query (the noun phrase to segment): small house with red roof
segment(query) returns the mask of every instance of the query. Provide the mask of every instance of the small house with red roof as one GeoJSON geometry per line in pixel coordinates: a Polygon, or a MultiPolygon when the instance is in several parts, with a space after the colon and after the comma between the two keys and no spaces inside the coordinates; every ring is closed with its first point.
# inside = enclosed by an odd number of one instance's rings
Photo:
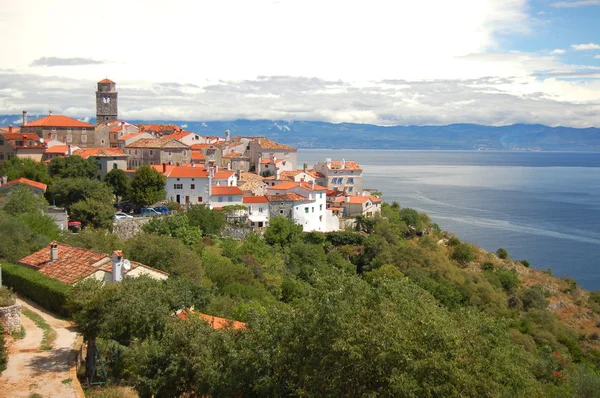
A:
{"type": "Polygon", "coordinates": [[[46,184],[24,178],[20,178],[13,180],[9,182],[4,182],[4,176],[3,179],[0,183],[0,194],[4,195],[9,194],[11,190],[15,187],[20,185],[25,186],[29,188],[33,191],[42,195],[46,192],[47,186],[46,184]]]}
{"type": "Polygon", "coordinates": [[[358,215],[362,215],[368,217],[372,217],[381,212],[382,200],[378,197],[373,195],[353,196],[345,196],[341,196],[335,197],[331,203],[330,210],[334,208],[337,210],[342,209],[341,214],[344,217],[354,217],[358,215]]]}
{"type": "Polygon", "coordinates": [[[348,195],[360,195],[363,188],[363,170],[356,162],[343,160],[339,161],[332,161],[329,157],[324,161],[318,162],[314,167],[314,171],[323,176],[316,181],[331,190],[341,191],[348,195]]]}
{"type": "Polygon", "coordinates": [[[297,163],[297,149],[294,147],[276,142],[265,138],[261,136],[262,137],[252,137],[249,142],[247,151],[251,161],[251,166],[259,173],[267,169],[267,167],[261,168],[262,162],[265,160],[269,160],[272,158],[279,159],[286,162],[285,165],[281,164],[282,170],[295,170],[297,163]]]}
{"type": "Polygon", "coordinates": [[[11,126],[9,126],[6,131],[0,131],[0,165],[14,157],[27,158],[37,161],[41,161],[43,157],[46,148],[44,144],[36,134],[32,133],[21,133],[19,129],[15,129],[11,126]]]}
{"type": "Polygon", "coordinates": [[[73,145],[81,148],[94,147],[107,147],[109,144],[108,139],[108,135],[100,135],[95,133],[95,126],[91,124],[63,115],[53,115],[51,110],[47,116],[27,123],[26,111],[24,114],[24,123],[21,127],[21,133],[33,133],[47,141],[52,140],[57,140],[62,142],[67,145],[73,145]]]}
{"type": "Polygon", "coordinates": [[[80,149],[73,151],[73,155],[82,157],[84,159],[92,158],[95,159],[98,165],[97,173],[96,177],[101,181],[108,172],[114,169],[127,170],[127,161],[128,155],[118,148],[87,148],[85,149],[80,149]]]}
{"type": "Polygon", "coordinates": [[[160,138],[147,138],[139,139],[129,144],[125,148],[126,155],[129,155],[128,164],[128,169],[134,170],[143,165],[159,165],[163,163],[180,164],[191,162],[191,147],[176,139],[171,138],[169,136],[160,138]]]}
{"type": "Polygon", "coordinates": [[[270,215],[269,208],[269,201],[266,196],[263,195],[259,196],[243,196],[243,205],[247,208],[248,214],[248,224],[250,227],[259,229],[266,228],[269,224],[269,219],[270,215]]]}
{"type": "Polygon", "coordinates": [[[72,246],[62,243],[53,242],[48,246],[19,260],[20,265],[33,269],[49,277],[69,285],[73,285],[85,279],[92,278],[108,283],[118,282],[125,278],[146,275],[154,279],[163,280],[168,278],[169,274],[165,272],[134,261],[129,261],[125,259],[121,251],[114,251],[111,256],[106,254],[72,246]]]}

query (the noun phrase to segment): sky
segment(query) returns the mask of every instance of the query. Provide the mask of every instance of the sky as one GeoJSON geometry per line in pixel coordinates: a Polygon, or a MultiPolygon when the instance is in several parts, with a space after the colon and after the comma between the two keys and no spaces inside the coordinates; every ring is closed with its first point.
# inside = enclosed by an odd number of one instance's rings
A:
{"type": "MultiPolygon", "coordinates": [[[[301,120],[364,123],[383,125],[443,125],[453,123],[478,123],[490,125],[533,123],[579,127],[600,126],[600,0],[361,0],[230,0],[208,1],[105,0],[90,8],[78,0],[0,0],[0,115],[16,115],[26,109],[31,115],[53,113],[84,119],[95,116],[95,82],[107,78],[116,82],[119,95],[119,117],[126,120],[178,120],[201,121],[245,119],[301,120]]],[[[0,116],[0,125],[16,122],[0,116]]]]}

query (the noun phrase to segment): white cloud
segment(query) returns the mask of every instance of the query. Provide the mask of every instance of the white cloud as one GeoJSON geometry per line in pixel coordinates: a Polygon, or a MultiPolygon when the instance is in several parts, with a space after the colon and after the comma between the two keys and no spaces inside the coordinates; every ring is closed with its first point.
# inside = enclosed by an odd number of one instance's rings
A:
{"type": "Polygon", "coordinates": [[[572,48],[577,51],[597,50],[600,50],[600,44],[592,43],[588,43],[586,44],[577,44],[571,45],[572,48]]]}
{"type": "Polygon", "coordinates": [[[556,49],[549,53],[553,55],[558,55],[565,54],[566,51],[563,49],[556,49]]]}
{"type": "Polygon", "coordinates": [[[559,8],[572,8],[576,7],[589,6],[600,5],[600,0],[580,0],[578,1],[565,1],[557,2],[550,4],[554,7],[559,8]]]}

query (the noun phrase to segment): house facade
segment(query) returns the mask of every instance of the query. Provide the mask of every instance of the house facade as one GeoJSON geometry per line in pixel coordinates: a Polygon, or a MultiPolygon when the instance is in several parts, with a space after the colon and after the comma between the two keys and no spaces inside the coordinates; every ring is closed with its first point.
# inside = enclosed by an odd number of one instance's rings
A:
{"type": "Polygon", "coordinates": [[[264,160],[273,157],[287,162],[285,170],[295,170],[297,163],[297,149],[291,146],[275,142],[262,137],[253,137],[249,142],[247,146],[247,155],[249,156],[251,164],[251,169],[258,171],[260,167],[259,164],[264,160]]]}
{"type": "Polygon", "coordinates": [[[125,147],[125,153],[129,155],[128,164],[128,169],[134,170],[143,165],[159,165],[163,163],[179,164],[190,163],[191,159],[191,147],[177,140],[166,137],[164,138],[150,138],[140,139],[130,144],[125,147]]]}
{"type": "Polygon", "coordinates": [[[253,228],[261,229],[267,227],[269,224],[270,213],[269,210],[269,201],[266,196],[262,195],[263,196],[243,196],[243,204],[248,210],[248,225],[253,228]]]}
{"type": "Polygon", "coordinates": [[[114,169],[127,170],[127,161],[128,155],[118,148],[88,148],[86,149],[81,149],[73,151],[73,155],[79,156],[85,159],[90,158],[90,157],[95,159],[98,165],[96,178],[101,181],[107,173],[114,169]]]}
{"type": "Polygon", "coordinates": [[[317,178],[317,183],[325,183],[323,186],[330,190],[342,191],[349,195],[356,195],[361,193],[363,188],[362,173],[362,169],[356,162],[343,160],[339,161],[333,161],[329,158],[324,161],[318,162],[314,167],[314,171],[322,175],[322,178],[317,178]]]}
{"type": "MultiPolygon", "coordinates": [[[[21,133],[33,133],[47,141],[52,140],[57,140],[69,145],[77,146],[81,148],[94,147],[108,147],[109,143],[108,132],[96,134],[95,126],[63,115],[53,115],[51,112],[48,116],[34,121],[25,123],[21,127],[21,133]]],[[[25,115],[24,122],[28,119],[25,115]]]]}
{"type": "Polygon", "coordinates": [[[11,125],[9,127],[8,132],[0,132],[0,165],[14,157],[27,158],[37,161],[41,161],[47,148],[37,135],[33,133],[14,133],[11,125]]]}

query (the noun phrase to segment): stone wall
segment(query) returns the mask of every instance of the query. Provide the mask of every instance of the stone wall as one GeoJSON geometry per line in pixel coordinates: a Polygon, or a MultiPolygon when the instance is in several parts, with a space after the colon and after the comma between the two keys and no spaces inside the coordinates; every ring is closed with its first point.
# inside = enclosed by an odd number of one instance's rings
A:
{"type": "Polygon", "coordinates": [[[227,237],[239,240],[245,239],[250,233],[255,232],[261,233],[261,232],[248,227],[231,225],[232,224],[226,224],[220,232],[221,235],[227,237]]]}
{"type": "Polygon", "coordinates": [[[0,323],[6,331],[10,332],[15,331],[19,331],[21,328],[21,319],[20,321],[21,313],[21,306],[18,302],[13,305],[8,307],[0,307],[0,323]]]}
{"type": "Polygon", "coordinates": [[[115,220],[113,227],[113,233],[119,236],[119,238],[124,240],[132,237],[140,232],[143,225],[151,220],[148,218],[133,218],[135,219],[119,220],[115,220]]]}

